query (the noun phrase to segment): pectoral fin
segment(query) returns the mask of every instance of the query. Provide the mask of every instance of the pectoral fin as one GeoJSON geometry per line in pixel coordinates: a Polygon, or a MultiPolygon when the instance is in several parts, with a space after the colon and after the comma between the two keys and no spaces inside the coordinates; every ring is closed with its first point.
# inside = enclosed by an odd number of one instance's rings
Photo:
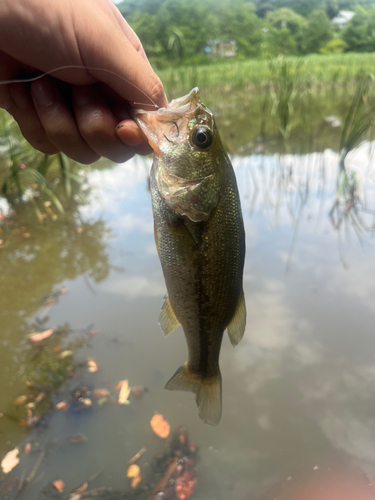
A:
{"type": "Polygon", "coordinates": [[[230,323],[227,327],[229,337],[232,345],[235,346],[240,342],[244,334],[246,323],[246,308],[243,290],[242,289],[237,305],[236,310],[232,319],[230,323]]]}
{"type": "Polygon", "coordinates": [[[167,295],[159,317],[159,324],[165,336],[167,336],[175,330],[180,324],[178,320],[175,315],[169,300],[168,295],[167,295]]]}

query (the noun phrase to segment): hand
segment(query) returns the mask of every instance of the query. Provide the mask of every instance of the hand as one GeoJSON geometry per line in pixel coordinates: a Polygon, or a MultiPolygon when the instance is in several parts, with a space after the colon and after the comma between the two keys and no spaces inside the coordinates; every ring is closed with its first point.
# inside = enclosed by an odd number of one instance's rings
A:
{"type": "MultiPolygon", "coordinates": [[[[159,107],[168,106],[161,82],[150,66],[139,39],[110,0],[1,0],[0,5],[0,81],[31,77],[64,66],[72,65],[99,69],[62,69],[30,83],[18,83],[0,86],[0,107],[5,109],[15,118],[24,136],[33,147],[47,154],[54,154],[61,151],[71,158],[82,163],[91,163],[103,156],[117,162],[124,162],[136,154],[147,154],[151,151],[144,136],[129,114],[129,103],[138,102],[146,104],[156,103],[159,107]]],[[[136,105],[147,110],[153,107],[136,105]]]]}

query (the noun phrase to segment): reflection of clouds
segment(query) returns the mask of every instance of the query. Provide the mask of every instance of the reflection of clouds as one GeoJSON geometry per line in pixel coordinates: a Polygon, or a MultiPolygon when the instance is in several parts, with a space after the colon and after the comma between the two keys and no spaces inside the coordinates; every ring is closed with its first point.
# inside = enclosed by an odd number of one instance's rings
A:
{"type": "Polygon", "coordinates": [[[151,214],[147,221],[141,218],[130,214],[124,214],[116,220],[116,224],[115,225],[116,229],[123,229],[129,231],[135,229],[147,234],[153,234],[153,224],[151,214]]]}
{"type": "Polygon", "coordinates": [[[142,276],[131,276],[129,277],[121,277],[118,279],[113,279],[103,284],[102,287],[105,292],[119,294],[128,298],[163,297],[166,292],[165,286],[159,281],[154,281],[142,276]]]}

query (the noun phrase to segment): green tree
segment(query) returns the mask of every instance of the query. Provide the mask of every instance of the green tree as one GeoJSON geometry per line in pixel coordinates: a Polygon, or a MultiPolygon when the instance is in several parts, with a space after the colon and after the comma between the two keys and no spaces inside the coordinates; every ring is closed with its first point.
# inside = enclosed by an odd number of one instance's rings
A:
{"type": "Polygon", "coordinates": [[[279,54],[286,55],[297,55],[297,49],[295,40],[288,28],[276,29],[271,27],[267,29],[264,45],[264,51],[267,56],[278,56],[279,54]]]}
{"type": "Polygon", "coordinates": [[[300,52],[303,54],[320,52],[318,51],[333,38],[333,30],[328,17],[323,10],[316,10],[309,15],[307,25],[301,29],[298,38],[300,52]]]}
{"type": "Polygon", "coordinates": [[[363,8],[358,6],[356,9],[355,14],[344,29],[341,37],[348,46],[348,50],[359,52],[371,52],[375,50],[375,5],[368,9],[363,8]]]}
{"type": "Polygon", "coordinates": [[[293,36],[302,28],[307,24],[306,19],[289,8],[283,7],[267,14],[266,19],[267,23],[273,28],[280,29],[287,28],[293,36]]]}

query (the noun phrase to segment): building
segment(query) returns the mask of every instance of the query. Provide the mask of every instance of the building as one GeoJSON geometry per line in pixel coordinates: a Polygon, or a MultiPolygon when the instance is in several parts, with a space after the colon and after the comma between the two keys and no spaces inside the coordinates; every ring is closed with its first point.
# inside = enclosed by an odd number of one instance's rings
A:
{"type": "Polygon", "coordinates": [[[331,25],[339,29],[343,29],[350,20],[354,15],[355,13],[352,11],[339,11],[339,12],[331,21],[331,25]]]}

